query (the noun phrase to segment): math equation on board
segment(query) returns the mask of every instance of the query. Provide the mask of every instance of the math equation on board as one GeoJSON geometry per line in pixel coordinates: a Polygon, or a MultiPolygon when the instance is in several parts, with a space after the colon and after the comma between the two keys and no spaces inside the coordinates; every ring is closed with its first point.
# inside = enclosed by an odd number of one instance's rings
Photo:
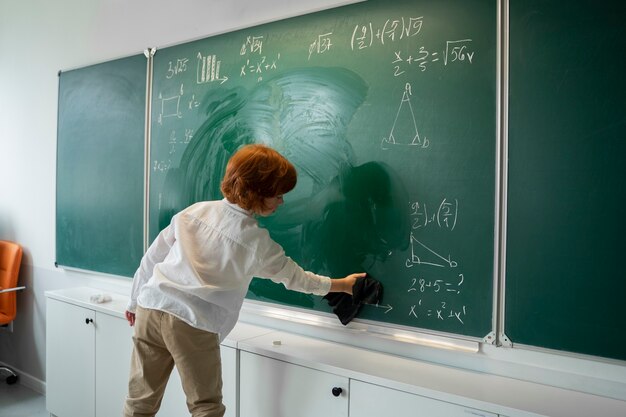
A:
{"type": "MultiPolygon", "coordinates": [[[[450,242],[450,234],[457,226],[460,211],[458,198],[445,198],[431,203],[420,201],[410,201],[407,213],[410,219],[410,229],[407,234],[409,249],[404,260],[405,275],[404,290],[405,294],[402,304],[405,310],[394,313],[408,316],[417,326],[429,321],[452,322],[459,326],[464,325],[469,313],[469,309],[462,295],[466,280],[466,275],[463,268],[463,262],[453,254],[440,247],[441,243],[432,243],[428,240],[446,233],[445,242],[450,242]],[[429,229],[429,234],[422,233],[425,229],[429,229]]],[[[382,305],[373,306],[387,314],[398,307],[391,298],[387,298],[382,305]]],[[[441,242],[441,238],[435,241],[441,242]]]]}
{"type": "MultiPolygon", "coordinates": [[[[426,44],[423,36],[428,33],[429,23],[428,16],[416,15],[390,17],[377,21],[363,21],[318,32],[290,54],[302,55],[302,65],[313,65],[317,57],[333,55],[340,59],[345,54],[359,54],[376,48],[380,49],[378,65],[387,68],[388,77],[397,81],[400,93],[390,93],[389,100],[397,105],[394,119],[387,120],[388,132],[378,139],[382,150],[403,152],[407,149],[428,150],[432,140],[436,140],[436,131],[432,139],[421,133],[420,109],[414,107],[419,93],[410,81],[422,73],[454,67],[471,66],[478,58],[471,36],[451,39],[444,39],[426,44]]],[[[268,76],[283,68],[284,53],[268,33],[256,33],[253,27],[249,33],[242,33],[236,47],[226,52],[211,50],[211,46],[201,47],[188,56],[181,56],[170,60],[154,75],[155,79],[162,79],[162,91],[157,91],[154,103],[157,126],[168,131],[157,138],[168,151],[159,153],[151,162],[151,169],[157,173],[165,173],[171,168],[176,166],[182,152],[193,138],[196,124],[191,122],[189,126],[169,122],[184,120],[189,114],[196,114],[202,104],[203,87],[219,85],[228,86],[237,80],[250,79],[260,84],[268,76]]]]}
{"type": "Polygon", "coordinates": [[[409,214],[411,221],[411,230],[409,234],[409,254],[405,261],[405,265],[410,274],[406,290],[410,298],[407,314],[414,319],[437,320],[441,321],[452,320],[462,325],[468,313],[468,307],[462,301],[461,295],[466,279],[463,269],[462,261],[451,254],[429,242],[427,237],[422,237],[421,230],[428,228],[432,232],[424,236],[434,236],[438,234],[452,232],[456,228],[459,217],[459,201],[455,198],[443,198],[431,204],[421,201],[411,201],[409,214]]]}

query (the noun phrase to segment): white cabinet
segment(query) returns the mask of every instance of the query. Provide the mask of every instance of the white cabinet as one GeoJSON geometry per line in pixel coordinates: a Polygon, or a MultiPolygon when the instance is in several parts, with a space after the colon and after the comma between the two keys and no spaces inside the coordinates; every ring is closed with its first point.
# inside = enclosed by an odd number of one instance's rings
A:
{"type": "MultiPolygon", "coordinates": [[[[48,411],[56,417],[110,417],[122,415],[123,406],[127,394],[133,330],[124,318],[107,313],[88,308],[83,305],[78,305],[48,297],[47,304],[46,398],[48,411]]],[[[225,417],[237,417],[237,350],[231,347],[221,346],[223,381],[223,401],[226,407],[225,417]]],[[[189,415],[178,371],[174,368],[167,386],[163,400],[157,417],[176,417],[189,415]]]]}
{"type": "MultiPolygon", "coordinates": [[[[593,410],[602,410],[602,416],[625,416],[626,402],[555,388],[488,374],[441,366],[291,333],[282,332],[244,323],[238,325],[221,346],[224,403],[227,417],[477,417],[523,417],[546,415],[556,416],[593,415],[593,410]]],[[[128,297],[115,296],[112,302],[100,305],[89,302],[89,297],[98,291],[88,288],[56,290],[47,294],[47,405],[50,412],[57,417],[113,417],[121,415],[127,389],[133,330],[122,316],[128,297]]],[[[189,416],[178,372],[173,371],[157,417],[176,417],[189,416]]]]}
{"type": "Polygon", "coordinates": [[[491,413],[408,393],[355,380],[350,380],[350,417],[378,417],[382,416],[407,417],[466,417],[470,416],[487,417],[497,417],[497,414],[491,413]]]}
{"type": "Polygon", "coordinates": [[[379,417],[383,416],[406,417],[498,417],[496,414],[444,401],[429,398],[352,379],[342,376],[290,363],[249,352],[240,351],[240,408],[242,417],[316,417],[320,416],[353,417],[379,417]]]}
{"type": "Polygon", "coordinates": [[[240,356],[240,416],[247,417],[348,417],[348,378],[284,362],[247,352],[241,351],[240,356]]]}
{"type": "Polygon", "coordinates": [[[62,302],[48,299],[47,312],[46,391],[47,409],[53,414],[60,417],[94,417],[95,385],[95,329],[94,325],[95,317],[94,311],[62,302]]]}

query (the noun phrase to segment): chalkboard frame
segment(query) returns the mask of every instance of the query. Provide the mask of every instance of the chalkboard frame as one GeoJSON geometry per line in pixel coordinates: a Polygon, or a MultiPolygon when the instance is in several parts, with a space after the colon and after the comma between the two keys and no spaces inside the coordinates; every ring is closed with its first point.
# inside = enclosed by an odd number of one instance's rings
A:
{"type": "MultiPolygon", "coordinates": [[[[347,327],[346,331],[364,332],[386,338],[409,341],[418,339],[427,344],[421,336],[426,334],[426,339],[443,341],[443,345],[448,341],[462,341],[461,349],[474,349],[480,343],[543,351],[569,356],[598,359],[605,361],[623,363],[621,359],[606,358],[592,353],[572,352],[525,344],[509,339],[507,335],[506,310],[506,267],[507,233],[506,229],[508,200],[507,195],[508,159],[509,89],[509,1],[497,1],[497,39],[498,45],[497,49],[496,74],[497,110],[496,157],[494,231],[493,304],[492,331],[482,339],[426,329],[361,319],[357,319],[347,327]]],[[[331,314],[247,299],[243,310],[262,316],[328,328],[341,328],[331,314]]],[[[144,165],[145,171],[144,179],[143,250],[146,250],[148,242],[149,202],[148,189],[150,182],[149,158],[150,134],[146,133],[144,140],[146,144],[144,165]]],[[[148,67],[146,85],[147,95],[152,93],[151,83],[153,75],[151,65],[156,49],[147,49],[148,67]]],[[[149,132],[151,114],[149,107],[153,100],[146,98],[146,132],[149,132]]],[[[61,262],[57,266],[70,270],[93,272],[88,268],[75,267],[61,262]]],[[[99,270],[98,274],[117,276],[125,276],[99,270]]],[[[258,25],[252,25],[232,30],[247,29],[258,25]]],[[[215,32],[207,37],[219,35],[215,32]]],[[[67,72],[77,68],[63,70],[67,72]]],[[[350,3],[346,7],[356,3],[350,3]]]]}
{"type": "MultiPolygon", "coordinates": [[[[359,330],[386,335],[397,330],[418,334],[429,334],[439,337],[485,343],[538,350],[544,350],[559,354],[607,359],[593,354],[576,353],[522,344],[508,338],[506,333],[505,306],[506,241],[507,193],[507,167],[506,161],[508,149],[508,92],[509,80],[507,76],[509,68],[508,59],[508,15],[507,2],[498,1],[498,32],[497,87],[497,115],[496,120],[498,124],[496,138],[496,158],[497,166],[496,170],[494,232],[494,272],[493,281],[494,287],[492,300],[493,308],[492,332],[483,339],[456,335],[452,333],[439,332],[428,329],[376,322],[364,319],[357,319],[347,329],[352,330],[359,330]]],[[[301,311],[302,322],[320,322],[322,327],[333,327],[332,316],[295,307],[281,306],[256,300],[246,302],[256,314],[267,315],[268,317],[283,316],[285,320],[289,320],[289,314],[280,314],[284,311],[301,311]],[[322,320],[314,319],[318,313],[322,320]]],[[[144,239],[147,245],[148,233],[144,229],[144,239]]],[[[151,82],[153,73],[149,72],[148,82],[151,82]]],[[[150,114],[148,110],[147,126],[150,124],[150,114]]],[[[144,220],[148,221],[149,214],[144,214],[144,220]]],[[[150,180],[146,178],[145,183],[149,187],[150,180]]],[[[144,196],[145,206],[149,197],[144,196]]],[[[69,267],[68,269],[82,269],[69,267]]],[[[148,99],[147,104],[152,102],[148,99]]]]}

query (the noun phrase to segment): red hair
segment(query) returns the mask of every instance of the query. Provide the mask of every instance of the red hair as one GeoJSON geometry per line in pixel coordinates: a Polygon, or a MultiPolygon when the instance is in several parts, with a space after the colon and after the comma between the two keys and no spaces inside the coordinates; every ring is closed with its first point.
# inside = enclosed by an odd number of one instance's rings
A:
{"type": "Polygon", "coordinates": [[[297,180],[297,174],[294,166],[278,152],[264,145],[258,144],[244,146],[232,155],[227,165],[225,174],[221,184],[221,191],[229,202],[237,204],[244,209],[258,213],[266,209],[264,199],[278,196],[287,193],[295,187],[297,180]]]}

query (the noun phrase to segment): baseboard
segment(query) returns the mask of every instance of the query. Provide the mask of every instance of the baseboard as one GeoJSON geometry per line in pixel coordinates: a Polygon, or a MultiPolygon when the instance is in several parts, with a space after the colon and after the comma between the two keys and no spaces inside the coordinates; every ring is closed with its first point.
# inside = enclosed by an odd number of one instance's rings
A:
{"type": "Polygon", "coordinates": [[[45,396],[46,390],[46,384],[45,382],[11,365],[6,363],[0,362],[0,366],[1,365],[9,367],[14,370],[18,377],[18,383],[39,393],[45,396]]]}

